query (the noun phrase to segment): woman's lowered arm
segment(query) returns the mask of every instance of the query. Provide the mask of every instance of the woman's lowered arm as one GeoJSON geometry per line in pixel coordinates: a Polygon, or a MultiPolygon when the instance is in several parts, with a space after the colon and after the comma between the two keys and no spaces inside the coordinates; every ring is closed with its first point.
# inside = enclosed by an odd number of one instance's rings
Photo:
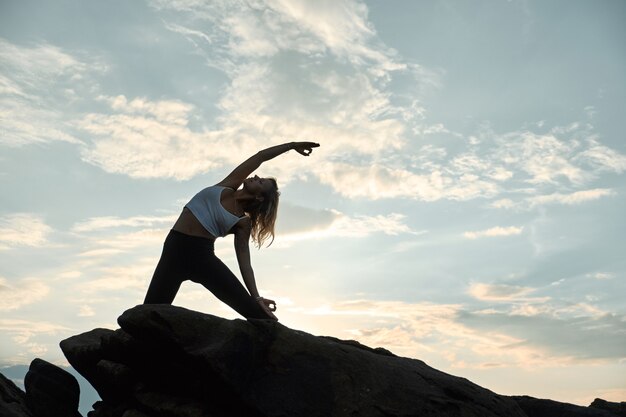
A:
{"type": "Polygon", "coordinates": [[[270,309],[270,305],[273,305],[275,311],[275,301],[260,297],[256,284],[254,273],[251,264],[249,247],[250,231],[250,224],[249,219],[243,219],[237,226],[234,235],[234,242],[237,259],[244,283],[250,294],[263,309],[267,313],[270,318],[277,320],[277,318],[270,309]]]}

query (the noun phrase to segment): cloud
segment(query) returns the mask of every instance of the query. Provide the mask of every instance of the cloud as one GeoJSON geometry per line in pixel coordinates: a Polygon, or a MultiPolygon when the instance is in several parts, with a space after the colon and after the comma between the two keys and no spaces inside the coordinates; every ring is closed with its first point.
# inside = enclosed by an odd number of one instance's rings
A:
{"type": "MultiPolygon", "coordinates": [[[[143,97],[100,97],[110,108],[83,116],[72,124],[94,140],[83,149],[83,159],[108,171],[138,178],[171,178],[185,180],[207,171],[235,165],[262,148],[288,140],[315,140],[323,143],[314,158],[284,157],[271,162],[272,174],[285,183],[297,178],[315,177],[344,197],[372,199],[404,198],[428,201],[445,199],[462,201],[480,198],[497,199],[491,206],[499,208],[518,206],[520,197],[561,193],[564,187],[578,189],[607,172],[622,173],[626,168],[626,156],[601,144],[590,125],[578,122],[553,127],[545,133],[525,129],[496,133],[486,123],[470,136],[455,132],[439,121],[427,120],[427,109],[422,105],[425,89],[439,87],[442,76],[406,59],[382,42],[369,18],[366,4],[351,0],[310,4],[304,1],[212,2],[154,0],[149,3],[163,16],[165,29],[190,41],[193,52],[205,58],[206,64],[223,72],[227,80],[214,107],[220,112],[212,121],[205,121],[201,109],[181,100],[153,100],[143,97]],[[411,79],[400,94],[394,87],[394,80],[411,79]]],[[[544,121],[535,130],[546,130],[544,121]]]]}
{"type": "Polygon", "coordinates": [[[164,223],[168,224],[173,223],[176,219],[177,215],[169,215],[165,216],[135,216],[127,218],[122,218],[113,216],[97,217],[80,222],[74,225],[71,230],[74,232],[82,233],[124,227],[151,227],[155,225],[160,225],[164,223]]]}
{"type": "Polygon", "coordinates": [[[124,251],[120,249],[112,248],[102,248],[98,249],[90,249],[79,253],[78,256],[85,258],[92,258],[101,259],[120,254],[124,253],[124,251]]]}
{"type": "MultiPolygon", "coordinates": [[[[81,250],[74,255],[78,258],[77,264],[70,266],[74,270],[84,271],[89,268],[105,263],[120,262],[129,256],[135,256],[147,250],[156,249],[161,245],[177,215],[164,215],[160,216],[141,215],[127,217],[107,216],[90,218],[76,223],[70,229],[80,241],[81,250]]],[[[70,271],[66,277],[71,278],[76,275],[70,271]]]]}
{"type": "MultiPolygon", "coordinates": [[[[586,300],[574,302],[555,297],[534,295],[541,289],[522,286],[499,284],[473,283],[468,290],[469,295],[489,306],[481,309],[467,308],[459,316],[459,321],[477,330],[502,332],[521,341],[511,348],[535,347],[543,350],[543,358],[554,357],[557,364],[571,364],[585,362],[609,361],[623,358],[625,353],[622,347],[626,341],[626,320],[622,315],[610,313],[586,300]],[[603,344],[598,344],[596,340],[602,340],[603,344]]],[[[550,366],[547,361],[543,366],[550,366]]]]}
{"type": "Polygon", "coordinates": [[[531,207],[548,204],[556,204],[573,205],[595,200],[607,196],[612,196],[616,194],[612,189],[598,188],[596,189],[582,190],[567,194],[555,193],[547,195],[542,195],[530,197],[526,200],[531,207]]]}
{"type": "MultiPolygon", "coordinates": [[[[177,215],[152,216],[148,215],[126,217],[108,216],[90,218],[76,223],[70,228],[81,248],[73,253],[74,263],[66,265],[67,270],[61,278],[75,282],[76,276],[89,277],[99,276],[110,273],[102,267],[114,264],[118,265],[126,262],[130,259],[145,256],[148,252],[158,257],[158,251],[177,215]]],[[[96,285],[107,287],[106,279],[96,285]]],[[[111,277],[114,287],[118,286],[117,279],[111,277]]]]}
{"type": "Polygon", "coordinates": [[[221,146],[215,134],[192,131],[188,126],[193,106],[178,101],[170,100],[150,101],[140,97],[129,101],[123,96],[100,98],[109,105],[114,114],[91,113],[74,122],[76,127],[89,133],[94,140],[93,145],[83,148],[82,157],[86,161],[112,173],[123,173],[136,178],[170,177],[183,180],[221,165],[228,152],[227,147],[221,146]]]}
{"type": "MultiPolygon", "coordinates": [[[[496,208],[531,207],[539,203],[550,202],[550,198],[537,197],[547,192],[559,196],[558,190],[583,187],[607,171],[621,173],[626,156],[598,144],[588,127],[574,124],[558,133],[540,134],[526,130],[497,133],[487,128],[481,128],[477,135],[458,138],[449,146],[422,145],[411,157],[402,156],[414,146],[409,141],[403,142],[392,157],[380,158],[376,161],[346,162],[341,160],[321,163],[315,173],[323,183],[330,185],[340,194],[354,198],[412,198],[427,201],[434,201],[442,199],[463,200],[478,198],[495,198],[506,192],[512,197],[498,199],[490,205],[496,208]]],[[[581,201],[610,194],[608,190],[575,191],[572,196],[573,201],[581,201]]],[[[569,201],[554,196],[554,200],[569,201]]]]}
{"type": "MultiPolygon", "coordinates": [[[[541,206],[554,204],[567,205],[575,205],[599,199],[604,197],[615,196],[615,190],[604,188],[591,189],[576,191],[569,193],[562,193],[540,194],[520,199],[516,201],[507,198],[496,200],[490,203],[488,207],[499,209],[506,209],[525,210],[541,206]]],[[[530,191],[534,193],[538,193],[535,189],[530,191]]]]}
{"type": "MultiPolygon", "coordinates": [[[[172,9],[193,15],[196,19],[211,23],[205,31],[186,30],[188,35],[197,36],[213,43],[228,41],[229,49],[224,52],[236,57],[256,58],[271,56],[285,50],[308,54],[330,53],[340,58],[347,59],[357,65],[366,61],[377,64],[383,71],[402,66],[393,60],[394,51],[379,44],[374,46],[370,43],[376,43],[375,30],[367,18],[368,12],[367,6],[361,2],[346,0],[311,4],[305,1],[295,1],[273,0],[252,3],[232,2],[227,3],[186,1],[171,2],[162,0],[154,0],[150,3],[157,9],[172,9]]],[[[174,29],[182,30],[180,25],[174,29]]]]}
{"type": "MultiPolygon", "coordinates": [[[[76,121],[76,127],[94,136],[95,142],[84,150],[83,159],[110,172],[123,173],[137,178],[170,177],[182,180],[212,169],[241,162],[241,156],[254,153],[265,146],[282,142],[284,138],[321,140],[328,137],[323,146],[331,153],[347,152],[370,156],[402,146],[407,121],[422,111],[412,99],[407,106],[398,105],[385,86],[393,72],[408,72],[428,85],[430,76],[422,67],[401,62],[396,53],[379,42],[371,24],[367,20],[367,6],[351,1],[310,5],[306,2],[212,3],[155,1],[151,4],[158,10],[176,10],[183,13],[167,16],[166,28],[189,39],[210,64],[222,70],[229,79],[217,104],[221,113],[210,126],[192,130],[189,122],[198,112],[192,105],[168,100],[150,101],[144,98],[102,97],[113,112],[92,113],[76,121]],[[150,109],[161,108],[168,109],[176,104],[180,110],[177,120],[167,120],[168,110],[156,112],[150,109]],[[165,164],[161,157],[164,153],[170,156],[165,164]]],[[[303,161],[284,159],[273,165],[284,182],[297,173],[303,161]]]]}
{"type": "Polygon", "coordinates": [[[67,270],[58,274],[59,278],[63,280],[72,280],[78,278],[82,276],[82,272],[77,270],[67,270]]]}
{"type": "Polygon", "coordinates": [[[149,246],[161,244],[164,238],[167,234],[167,228],[160,229],[142,229],[137,231],[125,233],[120,233],[95,239],[93,242],[94,246],[103,248],[127,250],[144,246],[149,246]]]}
{"type": "Polygon", "coordinates": [[[29,341],[32,336],[39,334],[54,334],[61,331],[70,330],[69,328],[56,323],[54,323],[43,321],[35,321],[19,319],[3,318],[0,321],[0,331],[5,332],[8,334],[13,335],[15,340],[19,343],[24,343],[29,341]]]}
{"type": "MultiPolygon", "coordinates": [[[[0,38],[0,56],[4,64],[12,70],[14,79],[18,80],[20,85],[34,85],[45,84],[45,77],[56,77],[65,75],[69,72],[75,77],[86,69],[85,65],[72,56],[66,53],[56,46],[47,43],[43,43],[29,47],[20,47],[17,45],[0,38]]],[[[15,87],[16,92],[20,93],[20,87],[15,87]]]]}
{"type": "Polygon", "coordinates": [[[31,304],[41,300],[47,296],[50,291],[50,287],[45,284],[40,280],[32,279],[23,279],[15,283],[11,283],[5,278],[0,277],[0,311],[6,311],[17,310],[23,306],[31,304]]]}
{"type": "Polygon", "coordinates": [[[448,364],[447,368],[481,368],[497,366],[546,366],[550,360],[558,360],[538,346],[520,345],[525,339],[510,336],[498,330],[475,329],[462,323],[458,318],[465,314],[463,306],[450,304],[412,303],[395,301],[355,300],[321,306],[308,311],[307,313],[323,317],[330,317],[335,325],[349,326],[345,331],[350,337],[370,346],[381,346],[401,355],[448,364]]]}
{"type": "MultiPolygon", "coordinates": [[[[140,259],[130,265],[101,267],[94,271],[91,278],[76,284],[76,291],[85,294],[93,294],[105,292],[111,292],[122,291],[127,293],[130,291],[137,293],[144,293],[149,283],[150,278],[154,272],[155,262],[155,258],[140,259]]],[[[80,312],[89,312],[89,309],[80,312]]]]}
{"type": "Polygon", "coordinates": [[[201,48],[201,43],[213,44],[213,39],[204,32],[200,30],[196,30],[185,27],[175,23],[163,22],[166,29],[172,32],[177,33],[185,37],[189,41],[197,48],[201,48]]]}
{"type": "Polygon", "coordinates": [[[322,239],[334,237],[347,238],[361,238],[378,233],[383,233],[387,235],[395,235],[407,233],[412,234],[421,234],[412,230],[403,222],[406,216],[396,213],[385,215],[368,216],[362,215],[349,216],[335,210],[322,211],[322,213],[328,213],[328,218],[320,218],[321,221],[314,223],[309,223],[306,228],[298,228],[276,236],[275,247],[289,247],[294,242],[302,240],[315,239],[322,239]]]}
{"type": "Polygon", "coordinates": [[[528,175],[527,182],[536,184],[545,183],[554,183],[559,177],[563,177],[573,182],[579,182],[583,180],[583,172],[569,161],[568,157],[574,150],[577,144],[560,140],[551,135],[539,135],[528,131],[506,133],[495,141],[500,145],[495,154],[508,165],[519,168],[528,175]]]}
{"type": "Polygon", "coordinates": [[[470,174],[462,174],[457,176],[447,175],[443,171],[435,170],[428,174],[417,174],[409,170],[400,168],[391,168],[383,165],[375,164],[364,166],[359,166],[343,163],[321,164],[317,172],[321,182],[330,185],[338,192],[346,197],[355,198],[381,199],[386,198],[409,198],[427,201],[434,201],[444,198],[454,200],[467,200],[479,197],[486,197],[496,195],[498,191],[498,186],[491,182],[482,180],[474,175],[470,174]]]}
{"type": "Polygon", "coordinates": [[[40,216],[29,213],[15,213],[0,217],[0,250],[23,246],[40,247],[49,244],[48,237],[52,231],[52,228],[46,224],[40,216]]]}
{"type": "Polygon", "coordinates": [[[472,231],[464,232],[463,236],[469,239],[476,239],[484,237],[495,237],[517,235],[521,234],[523,230],[523,227],[518,227],[514,226],[504,227],[497,226],[485,230],[479,231],[472,231]]]}
{"type": "Polygon", "coordinates": [[[624,317],[607,314],[587,305],[559,305],[558,301],[547,298],[530,300],[544,310],[534,315],[525,315],[514,312],[518,307],[528,302],[532,289],[512,286],[492,286],[481,294],[505,307],[504,311],[489,310],[476,310],[469,305],[450,304],[413,303],[396,301],[357,300],[338,302],[308,309],[301,309],[300,313],[317,316],[316,320],[330,319],[338,337],[352,337],[369,346],[381,346],[401,355],[447,364],[446,368],[472,368],[481,369],[497,367],[546,368],[575,364],[613,361],[624,356],[625,321],[624,317]],[[508,311],[505,301],[517,300],[508,311]],[[601,345],[596,340],[604,340],[601,345]]]}
{"type": "Polygon", "coordinates": [[[88,268],[98,267],[99,265],[124,262],[130,256],[139,256],[149,251],[157,256],[158,249],[162,244],[168,232],[167,228],[160,229],[143,229],[127,232],[104,233],[100,235],[91,235],[86,237],[82,237],[82,250],[77,252],[75,256],[78,263],[71,265],[71,268],[84,271],[88,268]]]}
{"type": "Polygon", "coordinates": [[[336,220],[340,213],[336,211],[325,209],[320,210],[302,206],[295,205],[281,201],[279,208],[279,212],[276,226],[278,235],[305,232],[310,230],[323,229],[328,227],[336,220]]]}
{"type": "MultiPolygon", "coordinates": [[[[1,356],[0,361],[5,364],[22,364],[30,362],[34,356],[43,356],[49,351],[50,343],[40,343],[34,340],[41,336],[54,335],[67,332],[71,329],[60,324],[38,320],[37,321],[20,319],[6,318],[0,318],[0,334],[7,340],[20,346],[12,350],[20,353],[12,357],[1,356]]],[[[6,354],[6,352],[1,353],[6,354]]]]}
{"type": "Polygon", "coordinates": [[[626,169],[626,156],[621,154],[614,150],[600,144],[598,140],[593,137],[588,139],[589,148],[577,155],[576,160],[580,162],[588,165],[601,171],[610,171],[618,173],[623,173],[626,169]]]}
{"type": "Polygon", "coordinates": [[[556,302],[545,306],[537,305],[541,311],[536,314],[519,314],[517,305],[511,311],[493,312],[489,314],[478,314],[472,311],[462,315],[460,321],[478,331],[493,331],[502,332],[523,341],[512,348],[539,347],[545,352],[544,358],[554,357],[555,363],[551,365],[547,359],[542,366],[553,366],[561,364],[579,364],[585,362],[594,363],[621,360],[626,356],[623,347],[626,342],[626,321],[623,316],[604,312],[597,308],[583,303],[572,305],[558,306],[556,302]]]}
{"type": "Polygon", "coordinates": [[[64,124],[65,116],[58,103],[71,103],[79,97],[76,89],[87,88],[83,79],[88,69],[97,72],[103,70],[93,61],[90,66],[56,46],[48,43],[33,44],[29,46],[20,46],[0,38],[0,60],[3,64],[4,70],[0,77],[0,114],[2,114],[2,133],[0,137],[0,144],[7,146],[21,146],[33,143],[41,143],[53,141],[60,141],[78,144],[82,142],[70,133],[64,124]]]}
{"type": "Polygon", "coordinates": [[[489,204],[490,207],[495,208],[499,208],[510,209],[516,206],[516,203],[512,200],[508,198],[504,198],[502,199],[496,200],[489,204]]]}
{"type": "Polygon", "coordinates": [[[405,216],[397,213],[392,213],[388,215],[365,216],[361,215],[352,216],[338,215],[337,219],[330,225],[329,230],[332,236],[349,237],[363,237],[375,233],[383,233],[389,235],[396,235],[404,233],[412,233],[411,229],[403,222],[405,216]]]}
{"type": "Polygon", "coordinates": [[[585,276],[590,277],[599,280],[604,280],[613,279],[615,276],[615,274],[606,272],[598,272],[594,273],[590,273],[585,276]]]}
{"type": "Polygon", "coordinates": [[[475,283],[470,286],[468,293],[478,300],[487,301],[510,301],[522,299],[527,299],[525,296],[533,292],[533,288],[526,287],[514,286],[502,284],[495,284],[475,283]]]}
{"type": "Polygon", "coordinates": [[[92,307],[88,305],[81,305],[79,310],[78,315],[80,317],[91,317],[95,315],[95,313],[92,307]]]}

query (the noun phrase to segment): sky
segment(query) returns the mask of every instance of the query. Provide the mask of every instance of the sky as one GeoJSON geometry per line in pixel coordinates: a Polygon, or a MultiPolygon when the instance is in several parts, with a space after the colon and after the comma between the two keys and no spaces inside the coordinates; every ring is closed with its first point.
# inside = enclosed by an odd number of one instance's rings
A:
{"type": "MultiPolygon", "coordinates": [[[[236,1],[172,0],[0,0],[0,368],[28,364],[36,357],[67,366],[58,342],[96,327],[117,328],[116,319],[124,311],[142,302],[166,235],[186,202],[199,190],[222,180],[235,166],[259,150],[283,142],[303,140],[321,143],[309,158],[292,151],[262,165],[257,175],[277,177],[281,193],[276,241],[268,248],[252,249],[252,261],[261,295],[277,300],[281,324],[317,335],[330,335],[388,349],[505,395],[527,395],[587,405],[595,398],[626,401],[626,219],[626,143],[621,123],[626,119],[626,3],[618,0],[498,0],[456,1],[258,0],[236,1]]],[[[199,285],[186,281],[173,304],[231,319],[238,316],[199,285]]],[[[232,236],[217,240],[216,252],[239,276],[232,236]]]]}

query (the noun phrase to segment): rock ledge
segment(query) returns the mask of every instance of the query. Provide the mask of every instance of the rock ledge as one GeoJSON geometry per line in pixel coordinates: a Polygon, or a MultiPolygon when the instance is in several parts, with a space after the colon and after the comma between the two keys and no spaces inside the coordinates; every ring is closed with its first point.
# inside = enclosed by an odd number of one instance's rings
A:
{"type": "MultiPolygon", "coordinates": [[[[61,341],[61,348],[69,361],[97,390],[103,401],[96,403],[89,417],[194,416],[340,417],[345,416],[380,417],[384,416],[544,417],[540,414],[529,414],[525,397],[509,397],[498,395],[467,380],[438,371],[418,360],[398,357],[383,349],[373,349],[355,342],[316,336],[290,329],[276,322],[257,320],[228,320],[169,305],[139,305],[123,313],[117,320],[121,328],[116,330],[96,329],[61,341]]],[[[578,414],[575,409],[570,416],[606,417],[615,415],[605,410],[577,407],[592,414],[578,414]]]]}

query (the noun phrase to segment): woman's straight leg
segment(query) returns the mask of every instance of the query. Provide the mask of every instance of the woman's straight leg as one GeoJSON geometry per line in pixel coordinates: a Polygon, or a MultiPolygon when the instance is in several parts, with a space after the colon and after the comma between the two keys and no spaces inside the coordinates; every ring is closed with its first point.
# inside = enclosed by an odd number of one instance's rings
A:
{"type": "Polygon", "coordinates": [[[144,300],[144,304],[172,304],[173,301],[181,285],[181,281],[176,279],[175,274],[172,274],[167,268],[163,268],[160,261],[155,271],[144,300]]]}
{"type": "Polygon", "coordinates": [[[144,300],[144,304],[171,304],[173,301],[182,283],[184,273],[181,266],[184,265],[184,259],[180,259],[182,254],[171,232],[167,237],[163,247],[163,251],[154,273],[144,300]]]}

